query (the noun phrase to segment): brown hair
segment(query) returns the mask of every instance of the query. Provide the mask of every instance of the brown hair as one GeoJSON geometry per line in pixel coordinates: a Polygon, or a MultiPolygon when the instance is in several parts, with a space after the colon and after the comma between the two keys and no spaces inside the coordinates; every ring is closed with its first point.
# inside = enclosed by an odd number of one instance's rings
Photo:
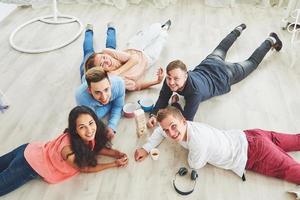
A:
{"type": "Polygon", "coordinates": [[[91,69],[90,69],[87,71],[85,77],[89,88],[91,84],[91,82],[97,82],[101,81],[106,78],[109,80],[107,73],[102,69],[104,68],[99,67],[95,67],[91,69]]]}
{"type": "Polygon", "coordinates": [[[97,53],[94,53],[90,56],[89,56],[85,63],[84,69],[86,73],[89,69],[90,69],[96,66],[95,63],[95,57],[97,53]]]}
{"type": "Polygon", "coordinates": [[[185,118],[184,117],[180,111],[180,110],[175,107],[171,106],[169,106],[163,109],[160,109],[157,114],[157,117],[156,118],[158,122],[160,122],[167,117],[171,115],[176,118],[179,119],[185,118]]]}
{"type": "Polygon", "coordinates": [[[181,69],[183,71],[187,72],[187,68],[185,64],[180,60],[175,60],[171,62],[170,62],[167,67],[166,70],[167,73],[172,70],[177,69],[181,69]]]}

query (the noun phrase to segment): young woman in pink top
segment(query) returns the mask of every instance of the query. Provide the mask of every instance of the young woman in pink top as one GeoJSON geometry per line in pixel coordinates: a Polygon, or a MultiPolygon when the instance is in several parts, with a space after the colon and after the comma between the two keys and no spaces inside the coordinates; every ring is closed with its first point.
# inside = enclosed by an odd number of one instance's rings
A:
{"type": "Polygon", "coordinates": [[[105,169],[116,167],[125,167],[128,163],[128,158],[126,154],[114,149],[106,147],[107,139],[107,130],[105,125],[100,121],[92,110],[85,106],[77,106],[70,111],[69,118],[69,124],[67,129],[63,133],[53,140],[46,143],[36,142],[28,144],[24,144],[10,152],[0,157],[0,196],[4,195],[14,190],[29,181],[36,178],[40,178],[49,183],[57,183],[80,173],[81,172],[88,173],[101,171],[105,169]],[[115,158],[114,162],[104,163],[98,163],[96,158],[99,154],[115,158]]]}
{"type": "Polygon", "coordinates": [[[96,53],[91,54],[87,59],[84,65],[85,71],[96,66],[101,66],[106,71],[111,74],[118,75],[122,77],[125,82],[125,86],[128,91],[133,91],[142,90],[150,87],[157,84],[161,83],[164,77],[163,70],[161,67],[157,69],[156,75],[156,79],[149,81],[144,81],[144,76],[147,70],[152,66],[153,66],[158,59],[167,39],[169,29],[171,24],[169,19],[165,24],[155,23],[149,27],[143,30],[138,32],[131,38],[127,44],[127,48],[121,51],[110,48],[105,48],[102,52],[96,53]]]}

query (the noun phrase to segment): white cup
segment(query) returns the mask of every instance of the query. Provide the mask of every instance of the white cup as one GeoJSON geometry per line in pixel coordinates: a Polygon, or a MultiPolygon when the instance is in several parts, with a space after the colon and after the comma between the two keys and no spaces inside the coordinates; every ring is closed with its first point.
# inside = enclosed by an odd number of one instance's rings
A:
{"type": "Polygon", "coordinates": [[[159,150],[155,148],[151,150],[150,153],[151,156],[153,160],[158,160],[159,156],[159,150]]]}

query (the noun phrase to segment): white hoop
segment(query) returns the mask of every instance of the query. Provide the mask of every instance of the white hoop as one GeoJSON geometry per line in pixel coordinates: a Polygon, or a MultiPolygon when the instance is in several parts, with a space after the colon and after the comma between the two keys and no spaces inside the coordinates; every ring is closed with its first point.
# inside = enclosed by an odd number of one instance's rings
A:
{"type": "Polygon", "coordinates": [[[21,25],[14,30],[11,34],[9,40],[10,44],[15,50],[26,53],[30,53],[34,54],[48,52],[64,47],[76,40],[80,35],[82,33],[83,27],[82,23],[76,18],[72,16],[66,15],[58,15],[56,0],[53,0],[53,15],[44,16],[35,18],[21,25]],[[14,37],[16,33],[26,26],[33,23],[39,21],[48,24],[52,24],[57,25],[61,24],[72,23],[74,22],[79,24],[79,29],[77,33],[70,39],[63,43],[55,46],[54,47],[37,49],[28,49],[17,46],[14,42],[14,37]],[[67,19],[59,22],[58,18],[67,19]]]}

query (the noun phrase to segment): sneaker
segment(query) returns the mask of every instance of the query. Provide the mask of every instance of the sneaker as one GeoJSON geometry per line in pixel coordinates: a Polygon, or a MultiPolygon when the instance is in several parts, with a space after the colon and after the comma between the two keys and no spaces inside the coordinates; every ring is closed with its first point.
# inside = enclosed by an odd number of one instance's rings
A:
{"type": "Polygon", "coordinates": [[[273,47],[277,52],[281,50],[283,45],[281,40],[279,38],[277,34],[273,32],[268,35],[276,40],[276,42],[272,45],[272,49],[273,47]]]}
{"type": "Polygon", "coordinates": [[[247,25],[243,23],[238,26],[234,28],[240,32],[240,33],[244,30],[245,30],[247,26],[245,26],[247,25]]]}
{"type": "Polygon", "coordinates": [[[9,108],[9,105],[0,105],[0,112],[5,113],[3,112],[9,108]]]}
{"type": "Polygon", "coordinates": [[[162,28],[168,31],[170,28],[171,24],[171,20],[169,19],[168,21],[164,23],[161,27],[162,28]]]}
{"type": "Polygon", "coordinates": [[[86,27],[86,31],[90,31],[88,30],[93,31],[93,25],[91,24],[87,24],[86,27]]]}

